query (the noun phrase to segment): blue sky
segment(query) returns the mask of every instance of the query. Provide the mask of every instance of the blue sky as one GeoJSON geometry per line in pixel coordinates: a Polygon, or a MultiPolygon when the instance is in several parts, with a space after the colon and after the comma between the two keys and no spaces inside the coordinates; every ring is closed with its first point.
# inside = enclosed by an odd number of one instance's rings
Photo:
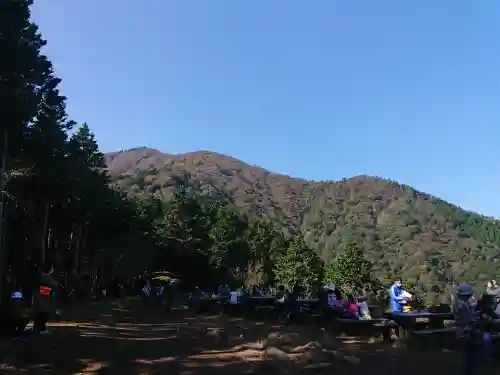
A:
{"type": "Polygon", "coordinates": [[[359,174],[379,175],[397,180],[484,214],[500,217],[499,137],[500,131],[500,2],[489,0],[349,1],[341,0],[209,0],[86,1],[36,0],[32,15],[49,43],[46,51],[63,80],[62,89],[67,96],[70,116],[78,122],[88,121],[104,151],[147,145],[171,154],[206,149],[230,155],[274,171],[310,179],[338,179],[359,174]]]}

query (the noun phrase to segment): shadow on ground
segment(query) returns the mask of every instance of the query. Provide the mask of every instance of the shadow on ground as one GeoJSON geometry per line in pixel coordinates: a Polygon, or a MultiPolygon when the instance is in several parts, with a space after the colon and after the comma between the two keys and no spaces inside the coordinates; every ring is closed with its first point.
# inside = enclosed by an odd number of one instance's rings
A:
{"type": "MultiPolygon", "coordinates": [[[[118,374],[167,374],[171,375],[226,374],[280,374],[348,372],[353,375],[381,370],[387,375],[404,373],[408,375],[427,373],[432,374],[447,371],[460,371],[460,362],[455,353],[438,352],[423,354],[389,345],[372,338],[334,337],[316,327],[284,327],[267,323],[217,316],[195,316],[187,310],[175,310],[168,317],[157,309],[123,304],[98,304],[84,310],[76,309],[67,313],[66,321],[52,324],[53,335],[38,338],[32,348],[22,343],[10,343],[9,349],[1,352],[3,356],[0,367],[0,374],[79,374],[91,375],[118,374]]],[[[484,374],[499,373],[493,369],[487,369],[484,374]]]]}

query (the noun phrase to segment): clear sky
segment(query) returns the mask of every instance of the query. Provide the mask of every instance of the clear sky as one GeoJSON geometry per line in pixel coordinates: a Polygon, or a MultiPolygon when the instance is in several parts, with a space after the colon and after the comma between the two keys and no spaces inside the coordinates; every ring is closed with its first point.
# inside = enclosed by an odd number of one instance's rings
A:
{"type": "Polygon", "coordinates": [[[46,51],[63,80],[63,91],[67,95],[70,117],[79,122],[87,121],[96,134],[103,152],[140,146],[152,147],[168,153],[179,153],[204,149],[227,154],[274,171],[310,179],[338,179],[359,174],[379,175],[400,181],[469,209],[500,218],[500,1],[490,0],[363,0],[142,0],[36,0],[32,15],[49,43],[46,51]]]}

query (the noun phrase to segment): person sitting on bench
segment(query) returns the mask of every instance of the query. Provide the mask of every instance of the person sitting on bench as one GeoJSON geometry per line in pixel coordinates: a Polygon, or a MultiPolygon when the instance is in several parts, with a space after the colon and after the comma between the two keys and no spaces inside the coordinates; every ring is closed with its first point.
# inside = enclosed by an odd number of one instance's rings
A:
{"type": "Polygon", "coordinates": [[[285,297],[283,308],[284,313],[286,321],[291,321],[299,317],[301,313],[301,308],[300,310],[301,305],[298,303],[298,299],[302,293],[302,288],[296,284],[292,289],[291,293],[285,297]]]}
{"type": "Polygon", "coordinates": [[[371,316],[370,309],[368,303],[368,295],[365,289],[360,285],[356,288],[356,298],[355,298],[359,311],[360,317],[365,320],[371,320],[371,316]]]}
{"type": "Polygon", "coordinates": [[[325,300],[323,306],[323,314],[324,318],[328,321],[333,318],[337,318],[341,317],[345,314],[345,310],[342,301],[342,294],[339,288],[332,285],[326,287],[325,293],[326,291],[325,300]]]}
{"type": "Polygon", "coordinates": [[[343,301],[343,305],[345,309],[345,317],[349,319],[357,319],[357,320],[361,319],[359,312],[359,308],[355,301],[354,296],[349,294],[343,301]]]}
{"type": "Polygon", "coordinates": [[[328,307],[333,309],[337,309],[342,307],[342,296],[341,292],[338,287],[335,287],[335,289],[327,291],[327,303],[328,307]]]}

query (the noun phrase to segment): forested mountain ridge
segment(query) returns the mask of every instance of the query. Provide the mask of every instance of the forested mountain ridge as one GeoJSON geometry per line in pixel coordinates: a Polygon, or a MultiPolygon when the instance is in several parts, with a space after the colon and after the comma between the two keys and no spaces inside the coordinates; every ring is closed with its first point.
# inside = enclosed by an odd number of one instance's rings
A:
{"type": "Polygon", "coordinates": [[[500,276],[497,269],[500,252],[500,222],[464,210],[437,198],[393,181],[369,176],[359,176],[338,181],[316,182],[276,174],[227,156],[205,151],[176,155],[165,154],[148,148],[138,148],[105,155],[111,177],[118,187],[129,193],[149,196],[153,195],[163,199],[170,197],[175,186],[181,181],[198,191],[222,196],[251,216],[268,217],[278,222],[290,233],[301,231],[307,241],[327,262],[335,257],[338,249],[354,237],[364,243],[365,254],[374,264],[374,268],[383,279],[395,275],[402,275],[412,283],[420,285],[424,289],[442,292],[448,284],[465,280],[476,283],[500,276]]]}
{"type": "Polygon", "coordinates": [[[207,151],[201,151],[178,155],[163,154],[159,151],[147,148],[138,148],[120,152],[109,153],[105,155],[109,173],[118,186],[129,192],[146,196],[153,195],[163,199],[168,199],[179,182],[187,178],[189,185],[199,191],[221,196],[253,216],[268,217],[281,223],[285,223],[287,228],[292,231],[300,228],[301,219],[300,215],[307,209],[307,198],[314,185],[307,181],[273,173],[261,168],[251,166],[231,157],[207,151]]]}

